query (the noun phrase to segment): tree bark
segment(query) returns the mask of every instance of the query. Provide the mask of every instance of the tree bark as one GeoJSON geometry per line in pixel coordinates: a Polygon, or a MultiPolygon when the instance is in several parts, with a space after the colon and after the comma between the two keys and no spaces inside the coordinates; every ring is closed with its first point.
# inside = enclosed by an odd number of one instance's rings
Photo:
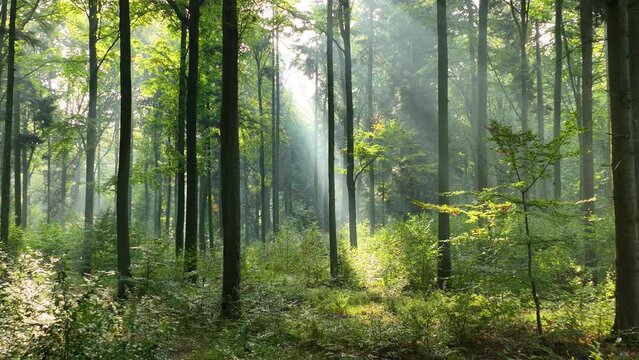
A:
{"type": "Polygon", "coordinates": [[[7,59],[7,82],[5,108],[4,131],[2,162],[2,179],[0,191],[0,241],[7,247],[9,238],[10,189],[12,134],[12,125],[14,92],[15,54],[16,28],[16,20],[17,0],[10,0],[9,28],[9,37],[7,59]]]}
{"type": "MultiPolygon", "coordinates": [[[[373,132],[374,122],[373,82],[373,69],[374,61],[373,57],[374,47],[374,37],[373,10],[371,7],[369,15],[369,31],[367,45],[367,83],[366,87],[368,118],[368,125],[369,131],[373,132]]],[[[370,229],[370,233],[374,234],[376,226],[376,207],[375,184],[375,164],[373,160],[369,166],[369,207],[368,212],[370,229]]]]}
{"type": "MultiPolygon", "coordinates": [[[[562,13],[563,9],[563,0],[555,0],[555,23],[554,36],[555,58],[554,90],[553,109],[553,136],[555,139],[559,137],[561,132],[561,109],[562,87],[562,62],[563,54],[562,37],[561,35],[562,31],[563,17],[562,13]]],[[[561,160],[559,159],[554,163],[553,170],[553,195],[555,200],[559,200],[561,197],[561,160]]]]}
{"type": "MultiPolygon", "coordinates": [[[[586,200],[582,205],[586,235],[585,241],[584,262],[587,268],[591,268],[595,266],[595,257],[596,249],[593,248],[592,239],[592,226],[591,217],[595,212],[594,201],[594,178],[593,135],[593,101],[592,97],[593,76],[592,72],[593,32],[592,7],[592,0],[582,0],[580,3],[580,31],[581,35],[582,81],[582,86],[581,97],[582,101],[581,112],[582,117],[581,126],[583,130],[581,135],[582,139],[581,154],[581,196],[582,200],[586,200]]],[[[635,161],[639,158],[636,156],[635,161]]]]}
{"type": "Polygon", "coordinates": [[[637,259],[639,252],[637,241],[637,196],[634,154],[631,133],[630,90],[628,60],[628,3],[623,0],[612,0],[607,2],[607,17],[610,109],[612,137],[612,162],[616,247],[616,305],[615,330],[627,330],[639,327],[639,265],[637,259]]]}
{"type": "Polygon", "coordinates": [[[185,183],[185,158],[184,149],[186,112],[187,80],[187,36],[188,32],[187,28],[188,24],[186,20],[181,20],[180,58],[178,106],[177,131],[176,148],[178,155],[178,170],[176,180],[176,207],[175,242],[176,256],[179,257],[183,255],[184,243],[185,183]]]}
{"type": "MultiPolygon", "coordinates": [[[[437,0],[437,32],[438,54],[438,157],[438,182],[439,204],[443,206],[448,205],[448,197],[446,193],[449,192],[449,160],[448,137],[448,52],[446,0],[437,0]]],[[[438,287],[442,289],[446,288],[448,280],[451,274],[451,263],[450,244],[449,240],[450,234],[449,214],[445,212],[440,212],[438,218],[438,239],[439,245],[437,275],[438,281],[438,287]]]]}
{"type": "Polygon", "coordinates": [[[263,98],[262,93],[263,73],[261,60],[259,56],[256,56],[257,86],[259,119],[259,131],[260,141],[259,160],[260,182],[261,217],[261,229],[260,236],[262,243],[266,242],[266,235],[268,230],[267,226],[268,222],[269,214],[267,198],[266,175],[265,156],[265,141],[263,111],[263,98]]]}
{"type": "Polygon", "coordinates": [[[223,232],[223,256],[222,297],[221,312],[223,317],[237,319],[240,315],[240,191],[240,160],[238,106],[238,57],[239,43],[237,5],[236,0],[224,0],[222,7],[223,21],[222,88],[222,99],[220,128],[221,150],[221,177],[223,232]]]}
{"type": "Polygon", "coordinates": [[[272,134],[272,174],[273,220],[272,224],[274,233],[279,232],[279,187],[280,183],[279,170],[279,142],[280,120],[280,97],[279,68],[279,33],[277,28],[273,30],[273,52],[272,65],[273,69],[272,92],[272,113],[273,117],[272,134]]]}
{"type": "Polygon", "coordinates": [[[97,41],[98,19],[97,0],[89,0],[89,99],[87,121],[87,133],[85,149],[86,155],[85,207],[84,212],[84,237],[82,254],[81,273],[86,274],[91,273],[91,257],[93,241],[94,194],[95,180],[94,165],[95,167],[95,157],[97,142],[97,98],[98,76],[97,41]]]}
{"type": "Polygon", "coordinates": [[[198,88],[199,34],[200,0],[189,0],[189,27],[188,74],[186,104],[186,173],[187,171],[185,234],[185,255],[184,268],[190,280],[194,282],[198,276],[194,273],[197,269],[198,195],[197,152],[197,110],[198,88]]]}
{"type": "Polygon", "coordinates": [[[478,151],[477,156],[477,190],[480,191],[488,187],[488,163],[487,161],[488,153],[486,141],[487,136],[488,110],[488,102],[487,97],[488,93],[487,80],[487,68],[488,52],[487,33],[488,11],[488,0],[479,0],[479,16],[478,33],[478,73],[477,77],[478,91],[477,135],[476,139],[478,151]]]}
{"type": "Polygon", "coordinates": [[[20,228],[22,225],[22,206],[21,175],[22,167],[21,163],[22,149],[22,145],[20,140],[21,116],[21,93],[19,87],[14,90],[14,128],[13,134],[14,176],[14,196],[15,226],[20,228]]]}
{"type": "Polygon", "coordinates": [[[328,218],[329,236],[330,258],[330,273],[333,280],[337,280],[338,271],[337,234],[336,227],[335,204],[335,157],[334,153],[335,145],[335,109],[334,88],[333,55],[333,0],[327,0],[327,95],[328,117],[327,123],[328,133],[328,144],[327,148],[328,168],[328,218]]]}
{"type": "MultiPolygon", "coordinates": [[[[536,93],[536,108],[537,126],[538,124],[537,133],[540,143],[545,144],[545,127],[544,106],[543,85],[542,63],[540,39],[539,22],[535,20],[535,51],[536,93]]],[[[538,186],[540,198],[547,198],[547,183],[545,179],[541,179],[538,186]]]]}
{"type": "Polygon", "coordinates": [[[341,30],[344,48],[345,99],[346,112],[345,123],[346,147],[346,181],[348,204],[350,245],[357,248],[357,214],[355,186],[354,171],[354,121],[353,98],[352,73],[351,38],[351,9],[349,0],[340,0],[342,11],[343,21],[341,30]]]}
{"type": "Polygon", "coordinates": [[[122,299],[126,297],[126,291],[128,287],[130,276],[129,221],[129,185],[131,158],[132,118],[132,93],[131,70],[131,46],[129,0],[119,0],[120,17],[119,21],[120,37],[120,68],[121,114],[120,139],[120,151],[116,190],[117,204],[116,212],[117,224],[117,238],[118,298],[122,299]]]}

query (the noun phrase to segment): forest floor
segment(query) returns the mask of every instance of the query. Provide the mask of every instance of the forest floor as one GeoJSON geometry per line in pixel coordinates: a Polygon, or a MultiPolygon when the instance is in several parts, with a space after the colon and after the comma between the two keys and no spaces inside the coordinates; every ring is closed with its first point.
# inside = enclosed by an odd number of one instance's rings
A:
{"type": "Polygon", "coordinates": [[[422,296],[412,295],[388,296],[361,289],[320,286],[306,288],[294,277],[279,279],[270,284],[248,282],[243,287],[242,319],[234,323],[213,321],[202,327],[197,324],[186,328],[172,356],[182,359],[470,359],[639,359],[639,351],[620,344],[605,334],[585,334],[558,326],[549,320],[545,323],[549,332],[539,338],[535,333],[533,313],[518,314],[515,319],[488,318],[489,314],[479,314],[472,303],[451,307],[451,302],[458,301],[459,297],[437,293],[422,296]]]}

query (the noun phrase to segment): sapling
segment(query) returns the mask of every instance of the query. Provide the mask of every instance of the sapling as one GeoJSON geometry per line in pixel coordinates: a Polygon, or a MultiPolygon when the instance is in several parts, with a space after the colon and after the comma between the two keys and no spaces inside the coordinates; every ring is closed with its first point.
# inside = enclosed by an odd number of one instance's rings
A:
{"type": "Polygon", "coordinates": [[[569,154],[562,152],[562,148],[576,132],[576,126],[569,122],[565,124],[560,135],[547,143],[540,141],[539,137],[530,131],[515,132],[511,126],[500,124],[494,121],[490,125],[489,129],[491,136],[489,140],[494,144],[494,149],[501,157],[501,163],[505,165],[504,170],[515,182],[510,185],[517,193],[522,205],[527,254],[527,272],[533,300],[535,307],[537,334],[541,335],[543,331],[540,313],[541,307],[536,280],[534,274],[534,255],[532,241],[529,210],[530,206],[529,194],[537,182],[547,176],[549,167],[569,154]]]}

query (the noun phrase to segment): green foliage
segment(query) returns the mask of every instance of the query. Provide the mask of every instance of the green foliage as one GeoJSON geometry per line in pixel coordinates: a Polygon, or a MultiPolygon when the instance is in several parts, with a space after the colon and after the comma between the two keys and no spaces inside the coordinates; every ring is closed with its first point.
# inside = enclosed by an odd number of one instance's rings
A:
{"type": "Polygon", "coordinates": [[[43,358],[62,359],[91,359],[97,356],[104,359],[155,359],[166,358],[170,336],[174,333],[175,325],[165,304],[156,297],[142,297],[123,306],[115,301],[110,286],[105,286],[101,279],[109,274],[86,278],[84,282],[78,283],[68,276],[68,269],[62,261],[54,262],[44,261],[40,254],[27,251],[14,260],[2,255],[1,270],[0,310],[2,327],[0,331],[0,356],[6,358],[39,359],[43,358]]]}

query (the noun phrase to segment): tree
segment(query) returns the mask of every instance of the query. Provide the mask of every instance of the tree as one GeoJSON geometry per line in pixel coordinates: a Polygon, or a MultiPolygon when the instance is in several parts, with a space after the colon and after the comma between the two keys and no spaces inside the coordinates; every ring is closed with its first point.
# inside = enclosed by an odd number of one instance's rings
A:
{"type": "MultiPolygon", "coordinates": [[[[448,204],[449,180],[449,160],[448,137],[448,53],[446,0],[437,0],[437,35],[438,57],[438,179],[439,205],[444,206],[448,204]]],[[[438,287],[442,289],[446,288],[448,280],[451,274],[450,233],[450,229],[449,214],[445,212],[439,212],[438,219],[438,240],[439,244],[438,265],[437,278],[438,276],[438,287]]]]}
{"type": "MultiPolygon", "coordinates": [[[[367,38],[367,76],[366,93],[367,97],[368,125],[369,131],[373,131],[374,121],[373,82],[373,72],[374,62],[373,58],[374,44],[374,35],[373,16],[374,10],[371,6],[369,10],[369,32],[367,38]]],[[[374,162],[371,161],[369,173],[369,216],[370,230],[371,234],[375,232],[376,224],[376,207],[375,184],[375,175],[374,162]]]]}
{"type": "Polygon", "coordinates": [[[328,117],[327,121],[328,139],[327,153],[328,165],[328,215],[329,237],[330,273],[332,279],[337,279],[338,272],[337,235],[336,226],[335,203],[335,157],[334,153],[335,143],[335,116],[334,83],[333,60],[333,0],[327,0],[327,28],[326,26],[327,46],[327,107],[328,117]]]}
{"type": "Polygon", "coordinates": [[[188,77],[187,82],[186,111],[186,171],[187,175],[186,198],[185,239],[184,244],[185,250],[184,269],[193,282],[196,277],[195,271],[197,270],[198,196],[197,153],[197,107],[199,74],[198,76],[199,46],[199,21],[201,0],[190,0],[189,5],[188,77]]]}
{"type": "Polygon", "coordinates": [[[272,123],[271,135],[272,141],[272,218],[273,232],[276,233],[279,231],[279,188],[280,182],[279,163],[279,147],[280,125],[280,90],[279,67],[279,31],[276,25],[274,16],[273,22],[272,39],[273,44],[272,49],[272,103],[271,107],[272,123]]]}
{"type": "Polygon", "coordinates": [[[223,241],[223,255],[222,316],[233,320],[240,316],[240,242],[241,231],[240,208],[240,161],[239,138],[238,99],[238,60],[239,42],[237,8],[236,0],[224,0],[222,12],[223,42],[222,65],[222,100],[220,130],[221,146],[221,174],[223,241]]]}
{"type": "Polygon", "coordinates": [[[639,274],[636,213],[637,215],[637,194],[634,152],[631,133],[630,94],[630,80],[628,64],[629,45],[628,32],[628,3],[624,0],[612,0],[607,2],[607,28],[608,48],[610,113],[612,137],[612,157],[613,191],[615,222],[616,274],[615,329],[620,331],[636,328],[639,324],[639,274]]]}
{"type": "Polygon", "coordinates": [[[98,0],[88,0],[88,7],[89,31],[89,98],[88,111],[86,123],[87,132],[85,149],[86,157],[86,174],[85,197],[84,222],[84,239],[83,243],[81,273],[86,274],[91,272],[91,257],[93,238],[93,227],[95,183],[95,157],[97,142],[97,100],[98,74],[99,68],[97,55],[98,11],[98,0]]]}
{"type": "MultiPolygon", "coordinates": [[[[540,40],[539,21],[535,20],[535,58],[536,86],[536,104],[537,102],[536,111],[537,123],[538,127],[537,132],[540,143],[545,143],[545,121],[544,106],[543,83],[541,47],[540,40]]],[[[547,197],[546,181],[541,181],[539,184],[539,197],[543,198],[547,197]]]]}
{"type": "Polygon", "coordinates": [[[354,171],[354,138],[353,134],[354,122],[353,97],[352,72],[351,39],[351,8],[349,0],[340,0],[340,32],[342,36],[344,51],[344,79],[345,101],[346,112],[345,119],[346,155],[346,181],[348,200],[349,225],[350,243],[351,247],[357,247],[357,214],[354,171]]]}
{"type": "Polygon", "coordinates": [[[592,244],[592,225],[591,218],[594,214],[594,198],[595,194],[594,185],[594,165],[593,142],[593,100],[592,89],[593,85],[592,64],[593,39],[592,18],[592,0],[584,0],[580,2],[580,34],[581,38],[582,80],[581,101],[582,99],[581,114],[582,117],[580,125],[582,129],[581,154],[581,198],[583,202],[582,207],[586,232],[584,261],[587,267],[594,267],[595,255],[595,251],[592,244]]]}
{"type": "MultiPolygon", "coordinates": [[[[563,55],[562,34],[563,17],[562,13],[563,9],[563,0],[555,0],[555,13],[554,36],[555,58],[554,88],[553,105],[553,138],[559,138],[561,131],[561,115],[562,85],[562,63],[563,55]]],[[[560,159],[553,165],[553,195],[556,200],[561,199],[561,161],[560,159]]]]}
{"type": "Polygon", "coordinates": [[[14,198],[15,226],[19,227],[23,225],[22,218],[22,192],[21,187],[22,183],[21,178],[22,164],[21,166],[22,154],[20,132],[22,123],[21,118],[21,91],[19,87],[14,92],[14,118],[13,141],[14,163],[14,198]]]}
{"type": "Polygon", "coordinates": [[[527,274],[533,301],[535,308],[537,334],[542,335],[543,329],[541,319],[541,305],[538,293],[538,281],[534,271],[535,267],[534,251],[530,217],[531,204],[528,194],[535,184],[546,176],[548,168],[562,156],[561,147],[569,140],[573,133],[571,127],[566,127],[560,136],[546,144],[540,141],[539,137],[534,135],[531,131],[514,132],[510,126],[502,125],[493,121],[490,128],[491,136],[491,141],[495,143],[497,151],[503,155],[503,161],[508,167],[508,171],[513,178],[514,182],[511,186],[518,194],[522,209],[526,244],[527,260],[527,274]]]}
{"type": "Polygon", "coordinates": [[[478,86],[477,127],[477,136],[476,141],[478,149],[477,152],[477,190],[481,191],[488,186],[488,165],[487,158],[488,154],[487,149],[486,140],[488,120],[488,101],[487,70],[488,50],[487,35],[488,13],[488,0],[480,0],[479,5],[478,48],[478,61],[477,82],[478,86]]]}
{"type": "Polygon", "coordinates": [[[268,224],[269,214],[267,193],[266,180],[265,149],[265,129],[263,107],[263,97],[262,92],[265,69],[266,51],[268,44],[268,38],[264,36],[253,50],[253,56],[256,64],[257,84],[258,107],[259,121],[259,135],[260,139],[259,158],[261,213],[261,229],[260,236],[262,242],[265,242],[268,229],[268,224]]]}
{"type": "Polygon", "coordinates": [[[7,80],[5,110],[5,119],[2,160],[2,181],[0,191],[0,240],[7,246],[9,237],[10,189],[12,133],[13,108],[15,75],[15,53],[16,31],[16,23],[17,1],[11,0],[10,3],[8,44],[7,63],[7,80]]]}
{"type": "Polygon", "coordinates": [[[178,158],[178,162],[176,180],[176,197],[175,246],[176,256],[180,256],[183,254],[184,242],[185,189],[185,156],[184,158],[186,111],[187,83],[187,40],[189,21],[186,14],[185,6],[177,4],[176,0],[167,0],[180,22],[180,58],[178,80],[178,109],[177,118],[176,149],[178,158]]]}
{"type": "Polygon", "coordinates": [[[120,78],[121,110],[120,143],[120,150],[116,192],[117,200],[116,204],[117,230],[117,241],[118,297],[122,299],[126,296],[126,291],[130,276],[129,222],[129,185],[131,158],[132,118],[132,92],[131,69],[131,44],[129,0],[119,0],[120,16],[119,20],[120,42],[120,78]]]}

